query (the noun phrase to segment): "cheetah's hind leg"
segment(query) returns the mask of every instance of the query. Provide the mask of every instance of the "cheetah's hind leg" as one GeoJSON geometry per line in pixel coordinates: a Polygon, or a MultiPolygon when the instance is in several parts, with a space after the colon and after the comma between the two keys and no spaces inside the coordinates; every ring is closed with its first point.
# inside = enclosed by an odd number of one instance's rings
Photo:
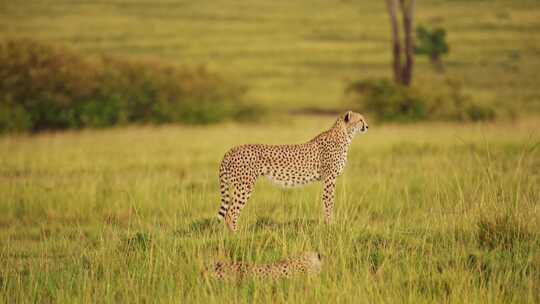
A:
{"type": "Polygon", "coordinates": [[[232,206],[228,209],[225,217],[225,221],[228,227],[232,232],[236,232],[237,228],[237,223],[239,215],[241,210],[245,205],[249,199],[253,190],[254,186],[254,182],[253,181],[247,182],[244,184],[234,186],[232,206]]]}

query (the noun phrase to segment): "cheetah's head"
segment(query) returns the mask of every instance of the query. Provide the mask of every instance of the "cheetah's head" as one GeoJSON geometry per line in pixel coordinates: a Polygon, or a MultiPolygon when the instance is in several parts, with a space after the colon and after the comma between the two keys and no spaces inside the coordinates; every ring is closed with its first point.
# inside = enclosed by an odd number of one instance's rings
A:
{"type": "Polygon", "coordinates": [[[315,274],[320,272],[322,267],[322,258],[320,253],[316,252],[313,252],[309,251],[311,252],[306,252],[302,255],[302,259],[307,263],[307,269],[308,273],[315,273],[315,274]]]}
{"type": "Polygon", "coordinates": [[[364,118],[361,114],[351,111],[347,111],[342,117],[346,130],[347,128],[347,133],[355,135],[358,133],[366,133],[368,129],[368,125],[364,118]]]}

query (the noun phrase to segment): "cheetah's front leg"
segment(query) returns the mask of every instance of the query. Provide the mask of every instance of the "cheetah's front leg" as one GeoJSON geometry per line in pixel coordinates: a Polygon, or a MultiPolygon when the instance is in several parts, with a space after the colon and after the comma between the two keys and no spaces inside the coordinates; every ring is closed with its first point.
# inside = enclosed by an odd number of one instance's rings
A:
{"type": "Polygon", "coordinates": [[[332,221],[332,213],[334,202],[335,189],[336,181],[336,176],[328,176],[323,179],[323,186],[322,199],[324,207],[325,217],[325,222],[329,225],[332,221]]]}

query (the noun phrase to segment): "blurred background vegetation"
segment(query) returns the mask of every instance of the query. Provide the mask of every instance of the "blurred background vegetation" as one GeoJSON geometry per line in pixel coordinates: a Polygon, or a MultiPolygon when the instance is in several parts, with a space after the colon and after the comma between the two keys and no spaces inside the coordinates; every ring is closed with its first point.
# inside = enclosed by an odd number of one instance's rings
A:
{"type": "Polygon", "coordinates": [[[96,3],[65,1],[2,2],[0,8],[0,131],[14,131],[98,127],[131,123],[209,123],[232,119],[258,119],[263,113],[298,112],[337,112],[349,108],[364,112],[372,112],[377,119],[394,121],[441,120],[491,120],[538,112],[540,108],[540,43],[539,2],[529,0],[507,1],[423,1],[416,4],[414,24],[417,33],[415,66],[411,88],[392,83],[390,25],[385,1],[174,1],[112,1],[96,3]]]}

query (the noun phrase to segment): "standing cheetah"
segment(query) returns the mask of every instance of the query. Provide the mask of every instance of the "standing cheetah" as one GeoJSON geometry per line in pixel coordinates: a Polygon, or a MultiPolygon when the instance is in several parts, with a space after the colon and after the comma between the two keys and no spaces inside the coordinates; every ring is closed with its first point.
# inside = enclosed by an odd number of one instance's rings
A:
{"type": "Polygon", "coordinates": [[[237,146],[226,153],[220,165],[219,172],[221,199],[221,206],[218,214],[220,218],[224,218],[227,226],[234,233],[237,229],[237,222],[240,211],[244,207],[252,192],[257,178],[264,175],[273,182],[284,187],[291,187],[302,186],[315,181],[321,181],[323,185],[322,199],[324,207],[326,224],[331,222],[336,180],[343,170],[345,165],[349,146],[354,136],[358,133],[364,133],[368,131],[368,126],[362,115],[354,112],[349,111],[338,117],[332,128],[318,135],[307,143],[291,145],[273,145],[253,144],[237,146]],[[232,190],[232,197],[229,195],[232,190]]]}

